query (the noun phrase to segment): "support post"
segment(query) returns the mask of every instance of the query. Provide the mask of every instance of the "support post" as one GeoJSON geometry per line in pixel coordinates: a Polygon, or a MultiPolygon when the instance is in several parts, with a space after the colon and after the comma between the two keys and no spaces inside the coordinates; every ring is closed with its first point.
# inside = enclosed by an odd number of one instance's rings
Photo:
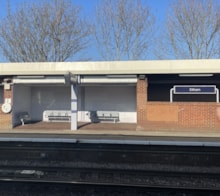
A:
{"type": "Polygon", "coordinates": [[[77,130],[77,116],[78,112],[77,107],[77,101],[78,87],[76,83],[74,84],[72,84],[71,87],[71,130],[77,130]]]}
{"type": "Polygon", "coordinates": [[[172,104],[173,100],[173,94],[174,88],[171,88],[170,91],[170,101],[172,104]]]}
{"type": "Polygon", "coordinates": [[[220,89],[216,88],[216,102],[219,103],[219,90],[220,89]]]}

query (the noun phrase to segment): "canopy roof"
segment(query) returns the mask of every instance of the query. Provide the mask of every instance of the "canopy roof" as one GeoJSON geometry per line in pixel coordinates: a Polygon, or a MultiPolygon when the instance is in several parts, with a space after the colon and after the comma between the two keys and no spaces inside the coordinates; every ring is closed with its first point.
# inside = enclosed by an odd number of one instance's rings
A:
{"type": "Polygon", "coordinates": [[[75,75],[91,75],[124,74],[193,74],[212,73],[210,74],[220,73],[220,59],[203,59],[201,60],[169,60],[135,61],[110,61],[88,62],[45,62],[23,63],[0,63],[0,75],[2,76],[13,75],[17,76],[22,75],[63,75],[67,73],[71,73],[75,75]]]}

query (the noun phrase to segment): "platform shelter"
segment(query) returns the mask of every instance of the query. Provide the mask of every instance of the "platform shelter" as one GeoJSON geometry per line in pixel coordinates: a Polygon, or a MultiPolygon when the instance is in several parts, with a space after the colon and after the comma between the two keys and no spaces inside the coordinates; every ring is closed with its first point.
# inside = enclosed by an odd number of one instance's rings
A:
{"type": "Polygon", "coordinates": [[[23,63],[0,63],[0,129],[12,128],[27,123],[33,123],[41,121],[52,122],[69,122],[71,125],[71,130],[77,130],[77,123],[82,122],[103,123],[101,122],[118,123],[137,123],[136,130],[145,130],[146,126],[156,130],[163,130],[164,128],[175,129],[220,129],[220,108],[219,99],[220,77],[220,60],[212,60],[178,60],[144,61],[122,61],[100,62],[65,62],[23,63]]]}

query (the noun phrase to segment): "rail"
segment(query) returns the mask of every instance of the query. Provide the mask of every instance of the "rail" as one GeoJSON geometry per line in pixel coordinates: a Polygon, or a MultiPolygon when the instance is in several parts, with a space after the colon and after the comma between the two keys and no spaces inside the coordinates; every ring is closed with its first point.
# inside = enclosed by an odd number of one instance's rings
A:
{"type": "Polygon", "coordinates": [[[0,181],[11,181],[16,180],[25,181],[51,182],[58,183],[62,182],[67,183],[78,183],[108,185],[112,185],[144,187],[154,187],[192,189],[220,190],[220,152],[218,147],[188,147],[183,146],[179,147],[171,146],[122,145],[96,144],[67,143],[39,142],[10,142],[0,142],[0,181]]]}

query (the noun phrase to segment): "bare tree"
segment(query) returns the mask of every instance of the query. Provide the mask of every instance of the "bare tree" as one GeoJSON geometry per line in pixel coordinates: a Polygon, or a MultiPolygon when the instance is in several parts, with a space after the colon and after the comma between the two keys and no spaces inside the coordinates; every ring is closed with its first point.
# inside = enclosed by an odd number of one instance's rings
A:
{"type": "MultiPolygon", "coordinates": [[[[160,46],[158,48],[162,54],[167,54],[166,59],[169,55],[177,59],[193,59],[214,58],[218,58],[219,56],[220,20],[219,8],[217,4],[212,0],[177,0],[171,7],[168,11],[167,19],[166,24],[167,31],[165,35],[163,45],[162,45],[160,40],[160,46]]],[[[164,55],[160,57],[164,58],[164,55]]]]}
{"type": "Polygon", "coordinates": [[[60,61],[66,61],[73,58],[88,46],[88,39],[91,34],[91,29],[87,22],[81,19],[79,7],[73,5],[70,0],[54,0],[52,1],[41,1],[37,3],[26,3],[21,6],[13,13],[9,12],[8,16],[0,21],[0,48],[4,56],[11,62],[27,62],[60,61]]]}
{"type": "Polygon", "coordinates": [[[150,11],[149,7],[145,5],[139,0],[103,0],[97,7],[96,13],[96,17],[95,34],[98,47],[100,52],[102,56],[105,60],[134,60],[143,59],[147,57],[153,38],[154,32],[154,27],[155,21],[153,16],[150,11]]]}

